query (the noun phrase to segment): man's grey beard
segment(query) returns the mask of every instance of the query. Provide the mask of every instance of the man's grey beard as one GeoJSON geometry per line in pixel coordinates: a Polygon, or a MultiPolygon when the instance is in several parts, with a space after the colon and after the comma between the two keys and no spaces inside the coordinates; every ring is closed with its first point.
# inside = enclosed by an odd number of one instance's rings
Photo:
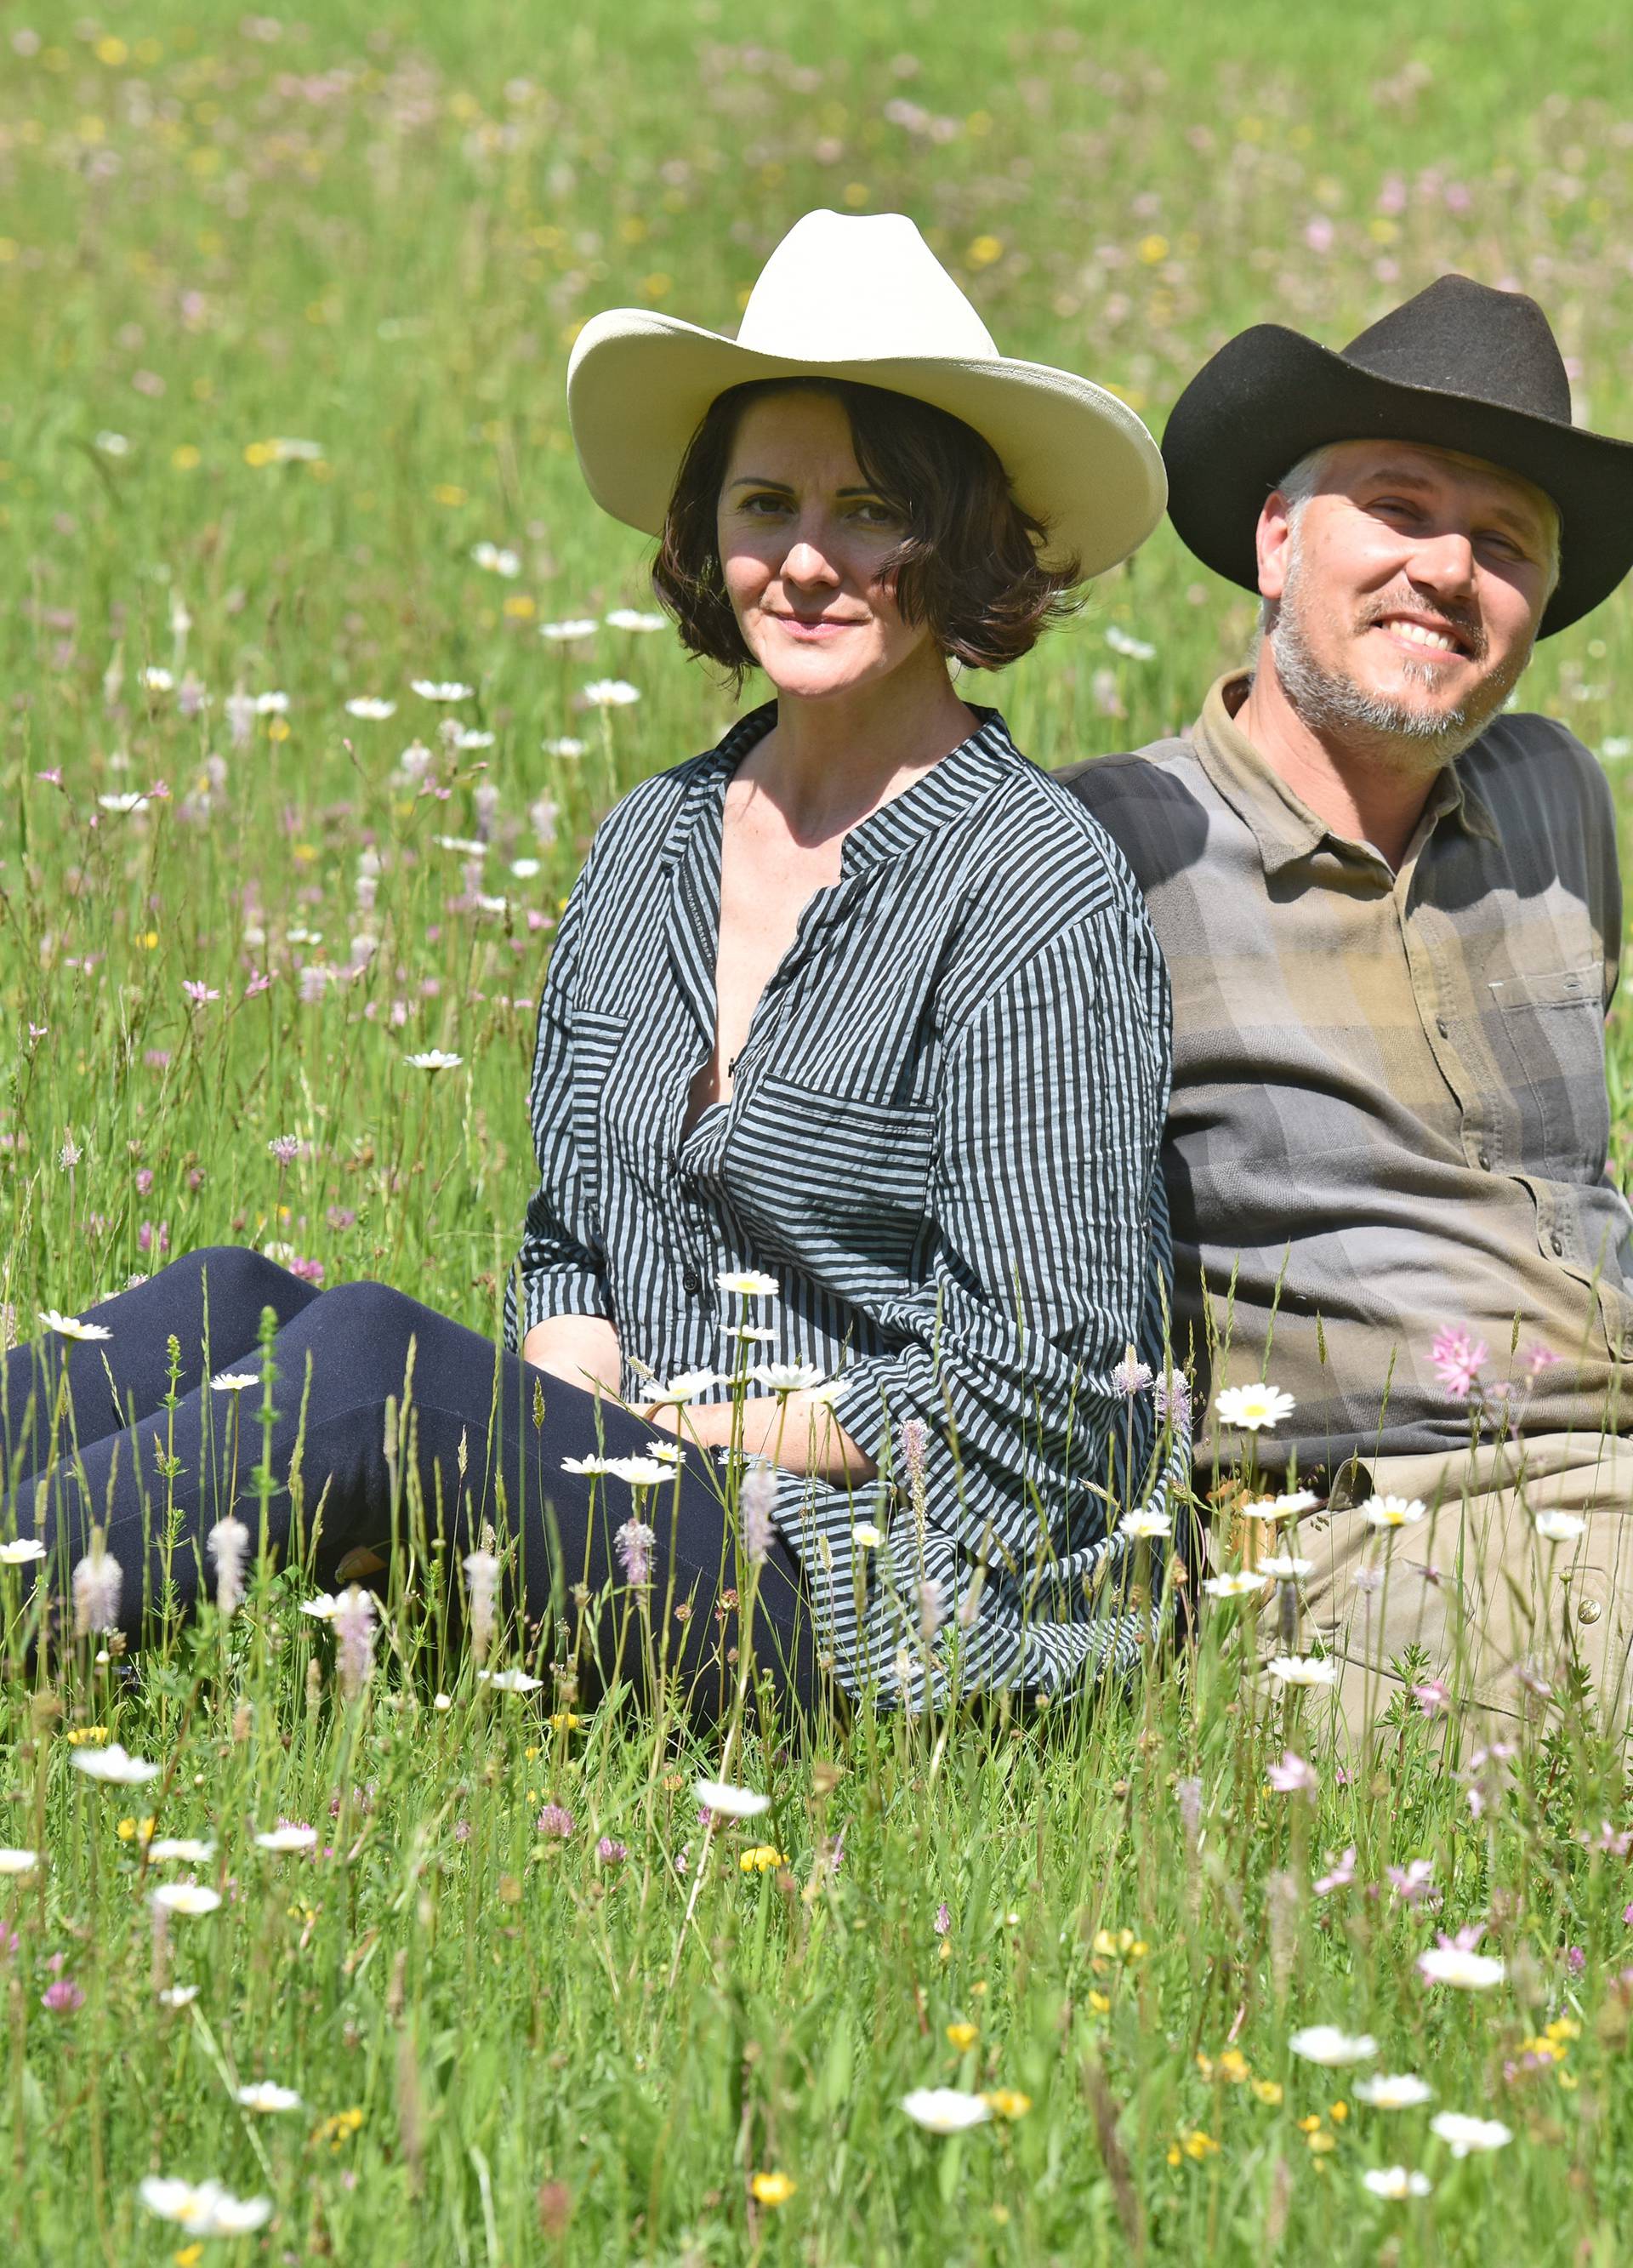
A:
{"type": "MultiPolygon", "coordinates": [[[[1475,688],[1461,704],[1446,711],[1424,709],[1409,700],[1367,692],[1352,679],[1323,667],[1306,637],[1301,564],[1295,538],[1288,574],[1269,640],[1278,681],[1294,712],[1310,730],[1357,740],[1379,758],[1395,757],[1404,770],[1447,764],[1468,747],[1503,706],[1530,659],[1528,644],[1475,688]]],[[[1402,659],[1401,668],[1408,685],[1433,686],[1433,666],[1402,659]]]]}

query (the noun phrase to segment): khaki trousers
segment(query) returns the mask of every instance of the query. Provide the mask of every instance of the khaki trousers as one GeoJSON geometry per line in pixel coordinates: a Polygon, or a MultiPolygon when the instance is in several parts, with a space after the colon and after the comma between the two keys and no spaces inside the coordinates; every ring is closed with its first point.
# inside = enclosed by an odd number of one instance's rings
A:
{"type": "MultiPolygon", "coordinates": [[[[1550,1433],[1462,1451],[1379,1458],[1370,1467],[1375,1493],[1421,1499],[1428,1515],[1413,1526],[1378,1531],[1365,1522],[1360,1504],[1309,1514],[1283,1532],[1279,1545],[1315,1564],[1302,1587],[1295,1648],[1308,1651],[1314,1638],[1338,1665],[1337,1704],[1350,1738],[1357,1741],[1401,1690],[1400,1660],[1413,1646],[1427,1657],[1414,1675],[1443,1683],[1456,1706],[1512,1719],[1541,1712],[1551,1697],[1566,1697],[1578,1669],[1588,1676],[1603,1724],[1627,1732],[1633,1719],[1633,1440],[1550,1433]],[[1536,1534],[1534,1515],[1549,1508],[1575,1514],[1585,1523],[1576,1539],[1553,1544],[1536,1534]]],[[[1262,1653],[1289,1650],[1285,1602],[1274,1593],[1261,1615],[1262,1653]]]]}

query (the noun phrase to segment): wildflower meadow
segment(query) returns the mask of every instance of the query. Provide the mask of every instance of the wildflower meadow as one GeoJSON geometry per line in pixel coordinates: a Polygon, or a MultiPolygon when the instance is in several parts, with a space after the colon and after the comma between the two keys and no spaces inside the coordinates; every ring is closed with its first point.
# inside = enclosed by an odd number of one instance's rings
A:
{"type": "MultiPolygon", "coordinates": [[[[596,821],[628,784],[717,740],[736,696],[682,656],[646,585],[644,548],[586,497],[564,423],[564,365],[577,326],[601,306],[641,303],[728,328],[772,243],[809,208],[912,214],[1009,352],[1114,385],[1154,427],[1209,350],[1247,322],[1277,319],[1335,344],[1447,268],[1535,292],[1570,354],[1579,419],[1633,435],[1633,98],[1622,11],[1602,0],[1114,10],[1103,0],[842,0],[819,12],[715,0],[585,0],[573,8],[312,0],[297,14],[110,0],[99,14],[15,4],[0,18],[0,1299],[11,1339],[71,1332],[93,1301],[192,1248],[248,1242],[321,1285],[379,1278],[493,1335],[533,1174],[526,1111],[536,1000],[555,921],[596,821]]],[[[1300,1646],[1297,1560],[1225,1537],[1206,1594],[1141,1677],[1048,1709],[836,1716],[796,1735],[738,1705],[712,1739],[614,1695],[590,1708],[504,1614],[491,1556],[418,1552],[332,1594],[257,1554],[255,1455],[273,1380],[251,1363],[216,1396],[241,1515],[211,1537],[208,1609],[136,1654],[112,1645],[94,1558],[42,1647],[21,1508],[0,1521],[0,2250],[18,2267],[335,2260],[378,2267],[1145,2261],[1613,2264],[1633,2231],[1633,1807],[1622,1753],[1567,1689],[1494,1734],[1420,1673],[1366,1746],[1335,1742],[1324,1667],[1300,1646]],[[1285,1655],[1258,1673],[1253,1623],[1273,1583],[1285,1603],[1285,1655]],[[436,1605],[460,1599],[469,1642],[439,1644],[436,1605]]],[[[986,698],[1048,767],[1180,728],[1248,638],[1254,611],[1164,532],[986,698]]],[[[1633,630],[1625,593],[1541,650],[1523,690],[1629,776],[1633,630]]],[[[1613,1166],[1626,1158],[1633,1058],[1624,1009],[1612,1026],[1613,1166]]],[[[1286,1490],[1271,1391],[1229,1418],[1286,1490]]],[[[661,1475],[607,1476],[638,1511],[661,1475]]]]}

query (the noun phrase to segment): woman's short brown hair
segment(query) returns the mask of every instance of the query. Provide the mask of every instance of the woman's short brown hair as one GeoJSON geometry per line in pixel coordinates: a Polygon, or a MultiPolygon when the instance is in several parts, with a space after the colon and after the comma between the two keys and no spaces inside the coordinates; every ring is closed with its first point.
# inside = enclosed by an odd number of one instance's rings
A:
{"type": "Polygon", "coordinates": [[[1047,527],[1015,503],[1001,461],[989,443],[962,420],[913,397],[850,381],[800,379],[754,381],[728,389],[712,402],[688,446],[670,502],[651,578],[658,598],[674,617],[687,649],[740,675],[753,665],[725,588],[717,536],[718,499],[739,423],[752,401],[784,391],[813,391],[833,396],[845,409],[858,467],[872,489],[906,519],[908,534],[882,568],[904,621],[926,623],[941,652],[973,667],[998,668],[1028,652],[1045,627],[1076,609],[1077,560],[1049,569],[1039,558],[1047,527]]]}

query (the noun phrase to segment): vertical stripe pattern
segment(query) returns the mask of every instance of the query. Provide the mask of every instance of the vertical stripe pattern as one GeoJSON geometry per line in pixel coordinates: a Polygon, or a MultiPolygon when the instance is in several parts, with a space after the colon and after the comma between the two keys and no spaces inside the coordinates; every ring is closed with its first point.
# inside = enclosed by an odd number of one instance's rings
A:
{"type": "Polygon", "coordinates": [[[1166,977],[1139,894],[1120,855],[1081,804],[1019,754],[996,711],[922,780],[850,831],[837,883],[813,897],[754,1014],[730,1097],[680,1137],[691,1079],[713,1046],[723,805],[732,773],[775,720],[774,703],[741,719],[717,748],[643,784],[603,823],[561,922],[541,1005],[532,1103],[541,1182],[529,1208],[506,1322],[512,1344],[541,1318],[569,1311],[607,1316],[621,1334],[626,1395],[639,1398],[636,1358],[660,1375],[730,1365],[726,1331],[744,1316],[716,1278],[747,1267],[775,1276],[780,1293],[750,1318],[775,1332],[765,1359],[812,1363],[836,1381],[839,1423],[880,1466],[880,1482],[854,1490],[782,1474],[779,1523],[803,1558],[826,1659],[848,1690],[915,1704],[950,1684],[1056,1691],[1133,1656],[1143,1628],[1122,1578],[1131,1547],[1115,1522],[1135,1503],[1164,1506],[1188,1454],[1159,1423],[1150,1390],[1125,1394],[1116,1373],[1130,1346],[1153,1372],[1165,1366],[1168,1228],[1159,1159],[1170,1060],[1166,977]],[[901,1427],[916,1419],[923,1442],[923,1489],[908,1487],[901,1427]],[[876,1550],[855,1539],[862,1521],[886,1531],[876,1550]]]}

